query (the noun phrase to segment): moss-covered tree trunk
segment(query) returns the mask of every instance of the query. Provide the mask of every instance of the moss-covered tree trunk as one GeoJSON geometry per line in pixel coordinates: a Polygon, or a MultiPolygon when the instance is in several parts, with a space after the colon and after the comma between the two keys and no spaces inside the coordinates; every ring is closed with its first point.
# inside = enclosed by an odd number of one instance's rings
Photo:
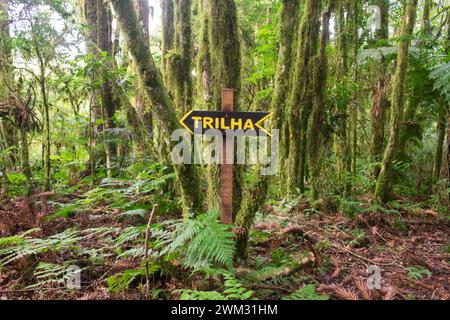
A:
{"type": "MultiPolygon", "coordinates": [[[[350,186],[349,182],[349,178],[351,171],[351,130],[349,118],[349,108],[348,101],[343,101],[334,105],[333,115],[335,123],[334,152],[336,160],[336,172],[339,180],[343,185],[343,191],[347,192],[350,186]]],[[[348,74],[349,56],[349,10],[348,3],[343,0],[337,0],[335,10],[335,64],[334,68],[335,76],[335,80],[339,88],[346,91],[349,82],[347,78],[348,74]]]]}
{"type": "MultiPolygon", "coordinates": [[[[386,63],[383,58],[377,71],[377,78],[372,99],[371,116],[371,136],[370,159],[372,163],[381,163],[383,150],[385,145],[385,129],[386,115],[389,101],[386,96],[386,80],[387,76],[386,67],[386,63]]],[[[375,39],[378,41],[377,46],[384,46],[389,37],[389,5],[388,0],[377,0],[376,5],[378,5],[381,11],[381,28],[375,31],[375,39]]],[[[374,179],[377,179],[382,165],[377,165],[373,167],[371,174],[374,179]]]]}
{"type": "Polygon", "coordinates": [[[206,12],[207,8],[207,0],[197,0],[197,8],[200,31],[198,37],[199,47],[197,55],[197,63],[196,67],[198,76],[196,85],[199,104],[203,105],[204,108],[209,109],[212,98],[211,91],[211,62],[209,44],[209,26],[208,17],[206,12]]]}
{"type": "MultiPolygon", "coordinates": [[[[107,174],[110,179],[113,175],[113,162],[117,155],[117,145],[114,141],[115,139],[112,131],[116,126],[114,120],[115,113],[118,108],[118,102],[113,93],[113,84],[109,74],[109,64],[104,64],[100,70],[102,82],[101,93],[101,104],[102,116],[105,130],[104,139],[106,139],[105,145],[106,163],[107,174]]],[[[112,16],[108,4],[103,0],[97,0],[97,38],[98,56],[103,54],[108,57],[112,57],[112,16]]]]}
{"type": "Polygon", "coordinates": [[[419,0],[408,0],[405,4],[404,14],[402,23],[401,36],[397,59],[397,64],[392,91],[391,106],[390,135],[383,159],[380,174],[378,179],[374,196],[376,202],[384,203],[391,199],[393,188],[393,164],[400,141],[400,128],[403,120],[404,106],[404,97],[406,78],[408,66],[408,60],[409,48],[416,19],[417,4],[419,0]]]}
{"type": "MultiPolygon", "coordinates": [[[[450,190],[450,103],[447,103],[447,131],[446,162],[446,167],[445,167],[447,182],[447,188],[449,188],[450,190]]],[[[448,13],[447,16],[447,45],[446,52],[450,54],[450,13],[448,13]]],[[[448,214],[450,211],[450,193],[448,196],[448,214]]]]}
{"type": "MultiPolygon", "coordinates": [[[[138,155],[141,155],[149,150],[149,146],[153,145],[153,121],[151,107],[146,107],[149,101],[146,101],[142,86],[138,79],[135,83],[137,90],[137,92],[133,106],[128,112],[128,117],[130,121],[134,126],[135,146],[138,155]]],[[[134,0],[134,5],[146,39],[149,44],[150,42],[150,36],[149,32],[150,22],[150,8],[148,0],[134,0]]]]}
{"type": "MultiPolygon", "coordinates": [[[[0,104],[8,99],[8,91],[6,87],[3,83],[3,77],[10,78],[9,74],[10,72],[8,66],[11,59],[11,52],[9,49],[10,30],[8,21],[9,19],[8,4],[8,0],[0,0],[0,59],[2,63],[0,70],[2,77],[0,77],[0,104]]],[[[12,164],[15,163],[15,157],[6,157],[5,150],[14,145],[14,129],[9,121],[5,117],[4,119],[0,118],[0,165],[0,200],[8,197],[8,187],[9,185],[7,175],[7,171],[8,164],[12,164]]]]}
{"type": "Polygon", "coordinates": [[[161,0],[162,20],[162,39],[161,48],[162,52],[161,61],[161,66],[163,77],[164,83],[169,84],[170,66],[168,56],[174,45],[175,32],[174,25],[174,0],[161,0]]]}
{"type": "MultiPolygon", "coordinates": [[[[292,65],[292,45],[296,28],[292,26],[298,25],[299,21],[299,0],[283,0],[280,17],[280,44],[278,58],[277,70],[274,87],[274,93],[271,104],[271,109],[274,114],[272,127],[281,131],[285,126],[285,114],[288,100],[288,96],[286,88],[289,86],[291,65],[292,65]]],[[[259,210],[266,200],[269,183],[275,178],[268,175],[262,175],[258,172],[260,167],[254,175],[258,177],[255,182],[246,188],[240,209],[237,214],[235,222],[240,231],[237,238],[236,249],[237,257],[242,258],[246,258],[247,252],[249,231],[254,221],[256,212],[259,210]]]]}
{"type": "Polygon", "coordinates": [[[444,143],[447,125],[446,121],[447,122],[445,109],[442,109],[439,113],[436,129],[436,146],[434,155],[433,170],[433,182],[435,183],[439,181],[441,174],[444,147],[444,143]]]}
{"type": "MultiPolygon", "coordinates": [[[[226,88],[234,89],[234,110],[239,111],[239,95],[241,87],[241,59],[240,44],[237,21],[237,9],[234,0],[206,0],[205,7],[205,12],[208,25],[208,36],[209,54],[211,71],[209,81],[209,90],[211,95],[210,104],[211,108],[217,110],[221,110],[221,104],[222,90],[226,88]]],[[[211,164],[208,168],[208,204],[211,208],[215,208],[219,207],[220,191],[220,166],[211,164]]],[[[242,198],[243,171],[241,167],[236,165],[233,171],[233,211],[235,215],[238,212],[242,198]]]]}
{"type": "Polygon", "coordinates": [[[287,190],[288,194],[296,194],[297,190],[304,191],[304,184],[306,164],[306,142],[307,126],[313,103],[313,83],[312,75],[314,67],[314,57],[317,52],[317,46],[320,23],[320,19],[321,1],[305,1],[302,7],[302,15],[298,32],[295,64],[293,66],[292,83],[292,91],[287,114],[287,120],[289,124],[289,155],[286,168],[287,182],[287,190]]]}
{"type": "MultiPolygon", "coordinates": [[[[359,37],[359,27],[361,7],[360,1],[356,0],[349,1],[349,12],[351,23],[352,46],[353,54],[352,58],[353,64],[353,71],[352,78],[354,83],[357,84],[359,81],[359,66],[357,62],[358,57],[358,53],[361,45],[359,37]]],[[[358,153],[358,125],[359,111],[358,107],[359,95],[359,89],[354,94],[353,98],[353,102],[350,110],[351,114],[351,172],[354,177],[357,173],[358,153]]]]}
{"type": "MultiPolygon", "coordinates": [[[[174,105],[168,94],[167,90],[163,84],[161,76],[152,57],[148,43],[140,25],[131,0],[111,0],[118,22],[128,46],[129,52],[135,64],[137,70],[137,74],[142,82],[146,95],[154,108],[153,111],[167,145],[173,148],[177,143],[169,140],[173,131],[180,128],[174,105]]],[[[181,188],[181,194],[185,213],[196,212],[200,212],[202,208],[202,202],[201,183],[196,169],[194,165],[173,165],[181,188]]]]}
{"type": "Polygon", "coordinates": [[[329,26],[331,14],[333,10],[334,1],[328,0],[327,8],[322,15],[322,29],[320,45],[320,52],[316,59],[316,63],[314,63],[314,77],[313,81],[314,87],[314,103],[311,120],[309,127],[308,136],[309,165],[310,169],[311,195],[312,200],[315,201],[319,198],[321,179],[321,153],[323,149],[323,126],[326,120],[326,113],[324,99],[324,91],[327,75],[328,62],[326,49],[329,39],[329,26]]]}
{"type": "Polygon", "coordinates": [[[173,0],[173,30],[169,31],[173,33],[173,40],[172,49],[164,56],[166,67],[166,83],[173,97],[174,102],[179,115],[182,115],[192,108],[193,91],[192,68],[192,34],[191,27],[191,0],[173,0]]]}
{"type": "MultiPolygon", "coordinates": [[[[397,160],[402,161],[409,158],[410,149],[412,137],[416,137],[417,128],[420,126],[416,115],[418,110],[418,107],[421,101],[420,94],[413,91],[406,107],[403,119],[403,123],[400,130],[400,136],[399,151],[397,156],[397,160]]],[[[429,38],[421,42],[422,48],[432,49],[431,41],[429,41],[433,36],[430,18],[430,14],[433,4],[432,0],[425,0],[424,3],[421,25],[421,33],[429,38]]]]}
{"type": "MultiPolygon", "coordinates": [[[[96,179],[96,167],[98,162],[104,159],[104,155],[100,152],[96,146],[96,139],[97,133],[103,130],[102,123],[96,120],[102,119],[101,108],[98,99],[98,91],[95,87],[94,83],[98,80],[96,74],[90,73],[89,78],[90,85],[89,100],[90,127],[89,128],[89,168],[93,185],[96,179]]],[[[86,50],[92,59],[97,56],[97,0],[83,0],[81,3],[81,7],[83,15],[82,19],[87,27],[85,37],[86,50]]]]}
{"type": "Polygon", "coordinates": [[[285,191],[286,189],[287,176],[285,174],[285,169],[287,164],[287,160],[289,156],[289,123],[286,119],[289,106],[289,93],[290,81],[292,77],[292,67],[295,61],[295,46],[299,24],[299,8],[300,4],[298,0],[283,0],[282,5],[280,19],[279,39],[280,43],[278,55],[278,62],[271,108],[274,113],[273,116],[272,128],[279,130],[280,135],[279,139],[280,143],[280,188],[285,191]]]}

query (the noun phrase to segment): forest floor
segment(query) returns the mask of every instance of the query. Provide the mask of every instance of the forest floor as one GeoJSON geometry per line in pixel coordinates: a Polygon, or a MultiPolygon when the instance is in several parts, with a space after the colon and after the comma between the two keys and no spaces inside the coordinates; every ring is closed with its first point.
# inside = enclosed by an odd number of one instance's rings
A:
{"type": "MultiPolygon", "coordinates": [[[[393,215],[377,212],[362,214],[352,218],[337,213],[307,215],[307,204],[298,204],[288,210],[281,210],[275,206],[268,206],[257,216],[256,223],[251,233],[249,259],[241,266],[235,266],[237,275],[240,269],[261,270],[268,265],[287,266],[271,274],[260,272],[259,282],[248,282],[248,289],[254,290],[256,298],[267,299],[280,299],[308,284],[313,284],[319,296],[327,296],[332,299],[450,299],[450,220],[440,218],[432,209],[422,208],[413,211],[400,209],[400,214],[393,215]],[[369,266],[379,266],[381,273],[381,289],[369,290],[366,279],[374,273],[368,272],[369,266]],[[307,259],[299,266],[288,265],[297,254],[308,251],[307,259]]],[[[42,193],[32,198],[19,198],[0,204],[0,249],[8,244],[2,240],[30,229],[28,236],[33,236],[42,250],[30,252],[21,251],[21,256],[5,263],[5,257],[0,255],[0,261],[5,264],[0,270],[0,300],[15,299],[144,299],[143,274],[130,280],[125,290],[112,291],[107,279],[121,272],[141,268],[141,256],[120,258],[110,240],[117,244],[120,234],[129,224],[116,218],[121,211],[108,208],[107,204],[69,218],[48,218],[55,210],[51,201],[47,201],[51,194],[42,193]],[[82,289],[69,291],[61,280],[46,281],[45,274],[36,279],[35,269],[39,263],[60,264],[73,259],[84,267],[82,275],[82,289]],[[62,249],[62,240],[49,241],[67,230],[85,230],[88,236],[75,236],[75,240],[62,249]],[[45,238],[48,242],[38,242],[45,238]]],[[[152,278],[153,298],[162,299],[179,299],[178,289],[207,290],[217,288],[216,284],[203,280],[199,274],[191,276],[176,265],[163,275],[157,275],[152,278]]],[[[58,202],[70,202],[81,196],[75,194],[59,197],[58,202]]],[[[133,249],[133,244],[122,244],[122,251],[133,249]]]]}

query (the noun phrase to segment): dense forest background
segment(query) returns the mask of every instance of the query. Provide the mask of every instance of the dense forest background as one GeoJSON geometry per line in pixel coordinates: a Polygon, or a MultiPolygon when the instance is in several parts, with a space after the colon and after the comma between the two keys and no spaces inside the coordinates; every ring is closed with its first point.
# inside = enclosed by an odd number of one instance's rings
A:
{"type": "Polygon", "coordinates": [[[258,0],[72,0],[0,0],[0,298],[52,299],[56,298],[107,299],[113,298],[192,299],[450,299],[450,245],[450,3],[445,0],[258,0]],[[233,226],[219,223],[220,166],[173,164],[170,154],[177,142],[170,139],[173,130],[182,128],[179,119],[190,110],[220,110],[223,88],[234,88],[234,110],[274,112],[268,127],[280,130],[279,173],[273,176],[260,175],[263,165],[234,165],[233,226]],[[380,286],[374,289],[367,285],[373,267],[382,270],[380,286]],[[81,275],[81,286],[67,288],[66,281],[81,275]]]}

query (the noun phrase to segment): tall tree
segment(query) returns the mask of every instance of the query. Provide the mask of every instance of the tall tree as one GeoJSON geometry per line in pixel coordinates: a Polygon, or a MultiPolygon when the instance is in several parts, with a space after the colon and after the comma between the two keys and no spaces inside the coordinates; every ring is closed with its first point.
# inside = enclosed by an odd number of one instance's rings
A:
{"type": "Polygon", "coordinates": [[[409,48],[416,19],[416,15],[418,0],[409,0],[405,2],[401,33],[401,36],[397,58],[397,64],[392,91],[391,104],[391,110],[390,133],[388,144],[383,158],[381,171],[378,179],[374,196],[376,201],[384,203],[392,197],[393,179],[393,162],[399,145],[400,139],[399,135],[404,113],[404,97],[406,78],[408,66],[408,60],[409,48]]]}
{"type": "MultiPolygon", "coordinates": [[[[389,102],[386,96],[387,68],[383,57],[380,66],[377,70],[377,78],[372,99],[371,116],[371,140],[370,155],[372,163],[380,163],[382,159],[382,153],[384,149],[385,133],[385,124],[387,116],[387,110],[389,102]]],[[[376,3],[380,9],[381,18],[380,19],[381,23],[380,28],[375,31],[375,39],[379,42],[375,45],[380,46],[384,46],[389,37],[389,0],[377,0],[376,3]]],[[[373,167],[372,176],[377,179],[381,168],[380,164],[373,167]]]]}
{"type": "Polygon", "coordinates": [[[43,41],[47,41],[46,36],[47,29],[46,22],[41,22],[33,18],[30,8],[25,9],[27,19],[30,25],[32,48],[36,56],[38,63],[38,75],[36,76],[41,97],[43,118],[44,136],[42,147],[43,154],[44,184],[45,191],[50,191],[51,187],[51,144],[50,111],[49,94],[47,82],[47,74],[49,61],[50,61],[55,53],[52,49],[42,45],[43,41]]]}
{"type": "Polygon", "coordinates": [[[334,68],[336,88],[336,95],[343,98],[337,100],[334,107],[333,114],[335,124],[334,151],[336,162],[336,169],[339,180],[344,183],[344,191],[348,191],[349,187],[349,176],[351,172],[351,152],[350,137],[349,104],[349,100],[346,96],[349,86],[349,50],[350,46],[349,43],[350,33],[349,22],[350,16],[349,3],[344,0],[337,0],[335,8],[335,64],[334,68]]]}
{"type": "MultiPolygon", "coordinates": [[[[102,126],[98,120],[102,118],[100,105],[97,100],[97,90],[94,84],[97,81],[96,74],[90,72],[89,77],[90,86],[89,99],[89,119],[90,123],[89,128],[89,169],[92,180],[92,184],[94,184],[95,178],[97,161],[101,158],[95,149],[97,133],[103,130],[102,126]]],[[[85,36],[86,50],[92,59],[97,56],[97,0],[84,0],[81,2],[83,15],[83,21],[87,26],[87,31],[85,36]]]]}
{"type": "MultiPolygon", "coordinates": [[[[113,85],[109,72],[110,64],[103,64],[101,70],[101,83],[102,81],[101,94],[102,117],[103,119],[105,132],[104,136],[106,140],[105,146],[107,175],[112,178],[113,174],[112,169],[114,159],[117,155],[117,145],[114,141],[113,135],[110,130],[116,127],[114,120],[115,113],[118,108],[118,102],[113,93],[113,85]]],[[[104,57],[113,58],[112,45],[112,18],[108,3],[103,0],[97,0],[97,46],[98,50],[97,54],[100,59],[104,57]]]]}
{"type": "MultiPolygon", "coordinates": [[[[229,88],[234,90],[234,106],[235,110],[239,110],[239,97],[241,86],[241,56],[240,45],[237,21],[237,12],[236,5],[234,0],[206,0],[206,4],[205,12],[208,25],[208,45],[211,71],[208,85],[211,96],[211,107],[220,111],[221,105],[222,89],[229,88]]],[[[217,208],[219,205],[219,166],[215,165],[211,165],[208,169],[208,202],[211,208],[217,208]]],[[[234,170],[233,185],[233,211],[236,213],[238,211],[242,197],[242,185],[243,181],[242,172],[242,168],[235,166],[234,170]]]]}
{"type": "Polygon", "coordinates": [[[304,184],[306,164],[306,144],[307,126],[313,103],[313,98],[312,94],[313,90],[312,71],[314,67],[313,61],[317,51],[317,46],[320,23],[320,19],[321,1],[311,1],[307,0],[302,7],[302,16],[298,33],[295,63],[293,65],[293,70],[291,83],[292,89],[287,115],[287,120],[289,124],[289,155],[287,167],[287,190],[289,194],[295,194],[297,189],[304,192],[304,184]]]}
{"type": "MultiPolygon", "coordinates": [[[[163,29],[163,33],[170,33],[164,36],[165,47],[171,47],[170,51],[165,50],[164,61],[165,59],[165,77],[166,83],[173,97],[175,105],[180,115],[184,114],[191,108],[193,96],[192,63],[191,6],[191,0],[174,0],[172,5],[165,5],[167,16],[165,19],[168,29],[163,29]],[[167,23],[172,16],[173,20],[172,23],[167,23]],[[174,42],[170,45],[167,43],[170,39],[174,42]],[[173,9],[173,13],[169,11],[173,9]]],[[[166,3],[172,0],[165,0],[166,3]]]]}
{"type": "MultiPolygon", "coordinates": [[[[146,94],[154,109],[154,114],[164,135],[164,138],[168,146],[174,147],[177,143],[169,140],[173,131],[180,128],[176,114],[174,105],[168,94],[167,90],[163,84],[161,76],[152,57],[148,43],[140,25],[131,0],[111,0],[118,22],[128,46],[128,49],[136,67],[138,76],[142,82],[146,94]]],[[[173,166],[180,184],[183,203],[183,207],[186,212],[200,212],[202,208],[202,196],[200,190],[201,185],[196,168],[192,165],[181,164],[173,166]]]]}
{"type": "MultiPolygon", "coordinates": [[[[10,46],[8,42],[10,35],[8,5],[8,0],[0,0],[0,59],[4,62],[0,71],[2,75],[0,82],[0,103],[4,103],[8,98],[8,91],[3,78],[11,78],[8,74],[11,57],[11,52],[9,49],[10,46]]],[[[14,159],[11,159],[5,155],[6,150],[10,147],[14,145],[13,133],[13,129],[10,122],[6,119],[0,118],[0,152],[2,156],[0,158],[0,200],[7,197],[8,193],[8,183],[6,166],[7,167],[7,162],[14,163],[14,159]]]]}
{"type": "Polygon", "coordinates": [[[316,58],[316,63],[314,63],[314,76],[313,80],[314,88],[314,102],[311,120],[308,133],[308,144],[309,160],[311,187],[311,194],[313,201],[318,200],[319,196],[320,183],[321,179],[321,151],[324,145],[323,126],[325,122],[326,113],[324,99],[324,90],[327,76],[328,60],[326,51],[329,38],[329,27],[332,10],[334,5],[334,1],[329,0],[325,10],[322,15],[322,30],[320,44],[320,50],[319,54],[316,58]]]}
{"type": "MultiPolygon", "coordinates": [[[[137,92],[134,105],[135,113],[131,108],[129,113],[132,113],[132,118],[135,125],[140,127],[142,124],[145,129],[146,136],[143,136],[142,130],[137,130],[135,136],[137,137],[136,142],[138,150],[138,153],[142,153],[147,147],[146,139],[147,140],[149,136],[153,141],[153,120],[151,108],[145,106],[149,103],[145,100],[145,95],[143,92],[142,85],[137,79],[136,84],[137,92]]],[[[143,29],[144,35],[148,43],[150,43],[150,35],[149,31],[150,23],[150,11],[149,1],[145,0],[134,0],[134,4],[137,12],[138,17],[143,29]]]]}

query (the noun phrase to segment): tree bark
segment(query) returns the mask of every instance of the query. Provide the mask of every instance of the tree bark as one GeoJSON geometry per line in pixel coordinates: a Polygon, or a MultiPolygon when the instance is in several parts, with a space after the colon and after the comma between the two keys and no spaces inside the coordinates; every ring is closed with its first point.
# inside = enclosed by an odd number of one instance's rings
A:
{"type": "MultiPolygon", "coordinates": [[[[111,130],[115,128],[114,116],[118,106],[117,100],[113,93],[113,85],[108,73],[109,64],[105,64],[101,69],[102,86],[101,91],[102,115],[104,122],[104,126],[105,132],[104,137],[106,140],[105,146],[107,174],[109,178],[113,177],[113,163],[117,155],[117,143],[114,142],[115,138],[111,130]]],[[[113,58],[112,49],[112,17],[109,7],[104,0],[97,0],[97,39],[98,55],[104,54],[108,57],[113,58]]],[[[100,55],[98,59],[103,59],[100,55]]]]}
{"type": "MultiPolygon", "coordinates": [[[[138,81],[136,81],[137,92],[134,105],[134,110],[129,109],[130,120],[134,122],[139,127],[143,127],[145,131],[139,129],[135,131],[137,153],[140,154],[148,150],[149,145],[153,145],[153,120],[151,108],[145,106],[150,103],[145,99],[145,95],[143,91],[142,84],[138,81]],[[150,140],[150,144],[145,141],[150,140]]],[[[142,26],[147,43],[150,43],[150,36],[149,32],[150,20],[150,8],[148,0],[134,0],[134,4],[137,12],[138,18],[142,26]]]]}
{"type": "Polygon", "coordinates": [[[320,52],[314,64],[314,104],[308,134],[309,165],[310,169],[311,195],[313,201],[318,200],[320,191],[321,173],[321,151],[323,147],[323,125],[325,122],[326,113],[324,102],[324,89],[326,85],[328,62],[326,50],[329,39],[329,25],[334,3],[332,0],[328,0],[327,8],[322,15],[322,29],[320,45],[320,52]]]}
{"type": "Polygon", "coordinates": [[[191,17],[191,0],[173,0],[173,14],[168,13],[167,21],[173,15],[173,23],[171,24],[167,23],[169,28],[173,24],[173,29],[162,29],[171,35],[164,36],[165,42],[172,37],[173,43],[170,47],[173,48],[164,55],[165,63],[166,83],[173,98],[179,116],[184,115],[187,111],[191,109],[193,96],[192,66],[191,17]]]}
{"type": "MultiPolygon", "coordinates": [[[[0,102],[4,102],[9,98],[8,91],[3,83],[3,77],[8,78],[10,77],[10,70],[9,66],[11,59],[11,50],[9,50],[9,45],[8,41],[10,37],[10,30],[8,20],[9,20],[8,1],[6,0],[0,0],[0,58],[2,61],[2,65],[0,72],[4,73],[0,83],[0,102]]],[[[8,163],[12,164],[17,162],[14,156],[7,157],[4,152],[5,150],[14,145],[14,129],[8,120],[0,118],[0,143],[0,149],[2,156],[0,159],[0,200],[8,197],[8,187],[9,185],[7,175],[7,171],[8,163]]]]}
{"type": "MultiPolygon", "coordinates": [[[[128,46],[129,52],[136,66],[138,75],[143,84],[146,94],[154,109],[154,113],[161,129],[165,140],[168,146],[174,147],[177,143],[170,141],[170,137],[173,131],[180,128],[173,103],[169,96],[167,91],[163,84],[160,73],[155,64],[150,51],[149,45],[141,28],[131,0],[111,0],[118,22],[128,46]]],[[[181,192],[185,213],[200,212],[202,208],[201,183],[196,169],[194,165],[173,165],[181,187],[181,192]]]]}
{"type": "MultiPolygon", "coordinates": [[[[343,183],[343,190],[345,193],[349,191],[350,185],[349,179],[351,171],[351,128],[349,118],[349,106],[343,104],[334,106],[333,114],[336,124],[335,129],[334,148],[334,152],[336,160],[336,172],[339,181],[343,183]]],[[[349,24],[349,12],[347,3],[343,0],[337,0],[335,10],[335,62],[335,74],[336,82],[345,89],[348,88],[348,82],[346,78],[348,72],[349,24]],[[347,16],[344,14],[347,10],[347,16]]]]}
{"type": "Polygon", "coordinates": [[[445,135],[447,126],[446,121],[446,113],[443,109],[439,114],[436,130],[436,145],[434,157],[433,168],[433,182],[436,183],[439,181],[441,172],[443,156],[445,135]]]}
{"type": "Polygon", "coordinates": [[[400,128],[403,120],[404,106],[404,95],[407,71],[408,67],[408,57],[410,42],[410,37],[413,32],[416,19],[417,4],[419,0],[408,0],[405,5],[401,34],[402,38],[400,42],[397,58],[397,64],[392,91],[391,104],[391,109],[390,134],[388,144],[386,148],[379,177],[377,183],[374,197],[377,202],[385,203],[392,198],[393,184],[393,164],[399,143],[400,137],[399,138],[400,128]]]}
{"type": "Polygon", "coordinates": [[[311,73],[313,69],[313,57],[316,55],[319,30],[320,25],[319,21],[321,6],[321,1],[317,1],[307,0],[303,5],[303,11],[298,34],[298,41],[296,51],[296,60],[293,66],[292,91],[287,116],[289,124],[289,155],[287,167],[287,191],[290,195],[297,193],[297,189],[303,193],[306,164],[306,142],[307,126],[312,107],[313,101],[312,93],[313,89],[311,73]]]}
{"type": "MultiPolygon", "coordinates": [[[[208,34],[209,54],[211,65],[210,81],[209,85],[211,96],[211,106],[213,110],[220,110],[221,106],[222,89],[229,88],[234,89],[234,110],[239,112],[239,95],[241,87],[241,58],[240,45],[237,22],[237,10],[234,0],[206,0],[206,6],[205,11],[208,23],[208,34]]],[[[219,207],[220,191],[219,185],[220,179],[220,166],[211,164],[208,168],[208,203],[210,208],[215,208],[219,207]]],[[[243,173],[241,167],[235,166],[233,172],[233,212],[236,214],[239,210],[242,198],[243,173]]]]}

